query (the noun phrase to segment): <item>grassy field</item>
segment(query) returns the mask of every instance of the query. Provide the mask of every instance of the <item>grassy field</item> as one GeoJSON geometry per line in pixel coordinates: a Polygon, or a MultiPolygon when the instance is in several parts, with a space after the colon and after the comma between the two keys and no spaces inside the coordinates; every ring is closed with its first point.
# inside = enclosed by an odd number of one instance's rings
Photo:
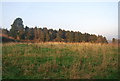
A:
{"type": "Polygon", "coordinates": [[[117,79],[118,77],[118,46],[114,45],[106,44],[102,44],[82,43],[58,43],[54,42],[56,43],[38,43],[34,44],[30,43],[29,44],[23,43],[7,43],[2,45],[2,68],[3,74],[2,78],[5,79],[67,79],[65,78],[70,79],[117,79]]]}

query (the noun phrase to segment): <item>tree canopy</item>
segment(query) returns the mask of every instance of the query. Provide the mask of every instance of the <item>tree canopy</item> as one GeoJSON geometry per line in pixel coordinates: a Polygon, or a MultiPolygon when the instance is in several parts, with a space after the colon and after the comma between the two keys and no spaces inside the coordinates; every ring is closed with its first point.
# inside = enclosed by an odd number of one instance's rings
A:
{"type": "Polygon", "coordinates": [[[3,33],[9,36],[11,36],[15,38],[13,39],[20,40],[26,40],[38,42],[47,42],[51,41],[56,42],[54,41],[59,42],[72,42],[70,43],[75,42],[85,42],[100,43],[108,43],[106,37],[101,36],[103,35],[98,35],[98,36],[94,34],[84,33],[73,31],[67,31],[60,29],[59,30],[47,29],[46,27],[42,28],[33,27],[31,28],[27,26],[24,27],[23,22],[21,18],[16,18],[11,26],[11,28],[9,32],[7,29],[3,29],[3,33]]]}

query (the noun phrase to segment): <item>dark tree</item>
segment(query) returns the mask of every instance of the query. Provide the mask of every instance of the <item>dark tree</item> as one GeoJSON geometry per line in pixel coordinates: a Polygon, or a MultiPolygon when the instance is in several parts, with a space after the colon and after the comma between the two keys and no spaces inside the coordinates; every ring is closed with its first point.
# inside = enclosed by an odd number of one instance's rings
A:
{"type": "Polygon", "coordinates": [[[45,42],[45,38],[44,40],[45,36],[45,35],[41,28],[39,29],[40,33],[39,37],[41,42],[45,42]]]}
{"type": "Polygon", "coordinates": [[[11,26],[12,28],[10,30],[10,35],[16,39],[21,39],[19,38],[24,39],[23,35],[24,33],[24,27],[23,22],[21,18],[16,18],[11,26]]]}
{"type": "Polygon", "coordinates": [[[49,33],[47,28],[45,28],[47,27],[43,28],[44,36],[44,40],[45,42],[48,41],[46,42],[50,41],[50,38],[49,33]]]}
{"type": "Polygon", "coordinates": [[[34,30],[34,40],[37,41],[38,37],[37,27],[35,27],[34,30]]]}
{"type": "Polygon", "coordinates": [[[80,36],[79,32],[75,32],[75,41],[73,42],[80,42],[80,36]]]}
{"type": "Polygon", "coordinates": [[[66,36],[66,42],[74,42],[74,37],[75,39],[74,32],[73,31],[69,32],[71,31],[67,31],[66,36]]]}
{"type": "Polygon", "coordinates": [[[29,35],[30,37],[29,29],[30,31],[29,27],[26,26],[25,29],[25,40],[29,40],[29,35]]]}
{"type": "Polygon", "coordinates": [[[113,44],[115,44],[119,43],[119,39],[117,39],[113,38],[112,41],[113,44]]]}
{"type": "Polygon", "coordinates": [[[94,43],[96,42],[97,38],[97,36],[95,35],[90,35],[89,38],[89,42],[94,43]]]}
{"type": "Polygon", "coordinates": [[[115,43],[115,38],[113,38],[112,41],[112,43],[115,43]]]}
{"type": "Polygon", "coordinates": [[[103,37],[103,43],[108,43],[107,39],[105,38],[107,37],[103,37]]]}
{"type": "Polygon", "coordinates": [[[55,40],[59,42],[65,41],[64,40],[63,32],[60,28],[58,32],[57,31],[56,39],[55,40]]]}
{"type": "Polygon", "coordinates": [[[35,38],[34,33],[34,29],[32,28],[30,28],[28,33],[29,35],[29,40],[34,40],[34,36],[35,38]]]}

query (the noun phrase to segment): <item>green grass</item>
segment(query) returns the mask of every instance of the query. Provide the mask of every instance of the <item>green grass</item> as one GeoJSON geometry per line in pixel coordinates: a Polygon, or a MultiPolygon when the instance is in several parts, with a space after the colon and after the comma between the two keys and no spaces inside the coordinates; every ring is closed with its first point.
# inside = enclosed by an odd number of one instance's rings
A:
{"type": "Polygon", "coordinates": [[[114,45],[105,44],[101,44],[81,43],[39,43],[34,44],[16,43],[18,44],[6,43],[8,44],[3,44],[2,49],[2,66],[3,74],[2,78],[5,79],[117,79],[118,77],[118,47],[114,45]]]}

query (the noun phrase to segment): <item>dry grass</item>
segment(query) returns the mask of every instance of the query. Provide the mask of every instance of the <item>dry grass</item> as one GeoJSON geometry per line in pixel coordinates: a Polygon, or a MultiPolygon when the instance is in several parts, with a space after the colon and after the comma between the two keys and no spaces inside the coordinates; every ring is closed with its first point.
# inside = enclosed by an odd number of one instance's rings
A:
{"type": "Polygon", "coordinates": [[[110,79],[114,78],[118,78],[118,73],[117,75],[118,69],[117,70],[118,62],[118,46],[116,45],[109,44],[105,44],[85,43],[74,43],[49,42],[45,43],[11,43],[3,44],[3,78],[6,79],[6,78],[13,79],[18,78],[27,79],[25,78],[34,79],[63,79],[67,78],[72,79],[102,79],[106,78],[110,79]]]}

